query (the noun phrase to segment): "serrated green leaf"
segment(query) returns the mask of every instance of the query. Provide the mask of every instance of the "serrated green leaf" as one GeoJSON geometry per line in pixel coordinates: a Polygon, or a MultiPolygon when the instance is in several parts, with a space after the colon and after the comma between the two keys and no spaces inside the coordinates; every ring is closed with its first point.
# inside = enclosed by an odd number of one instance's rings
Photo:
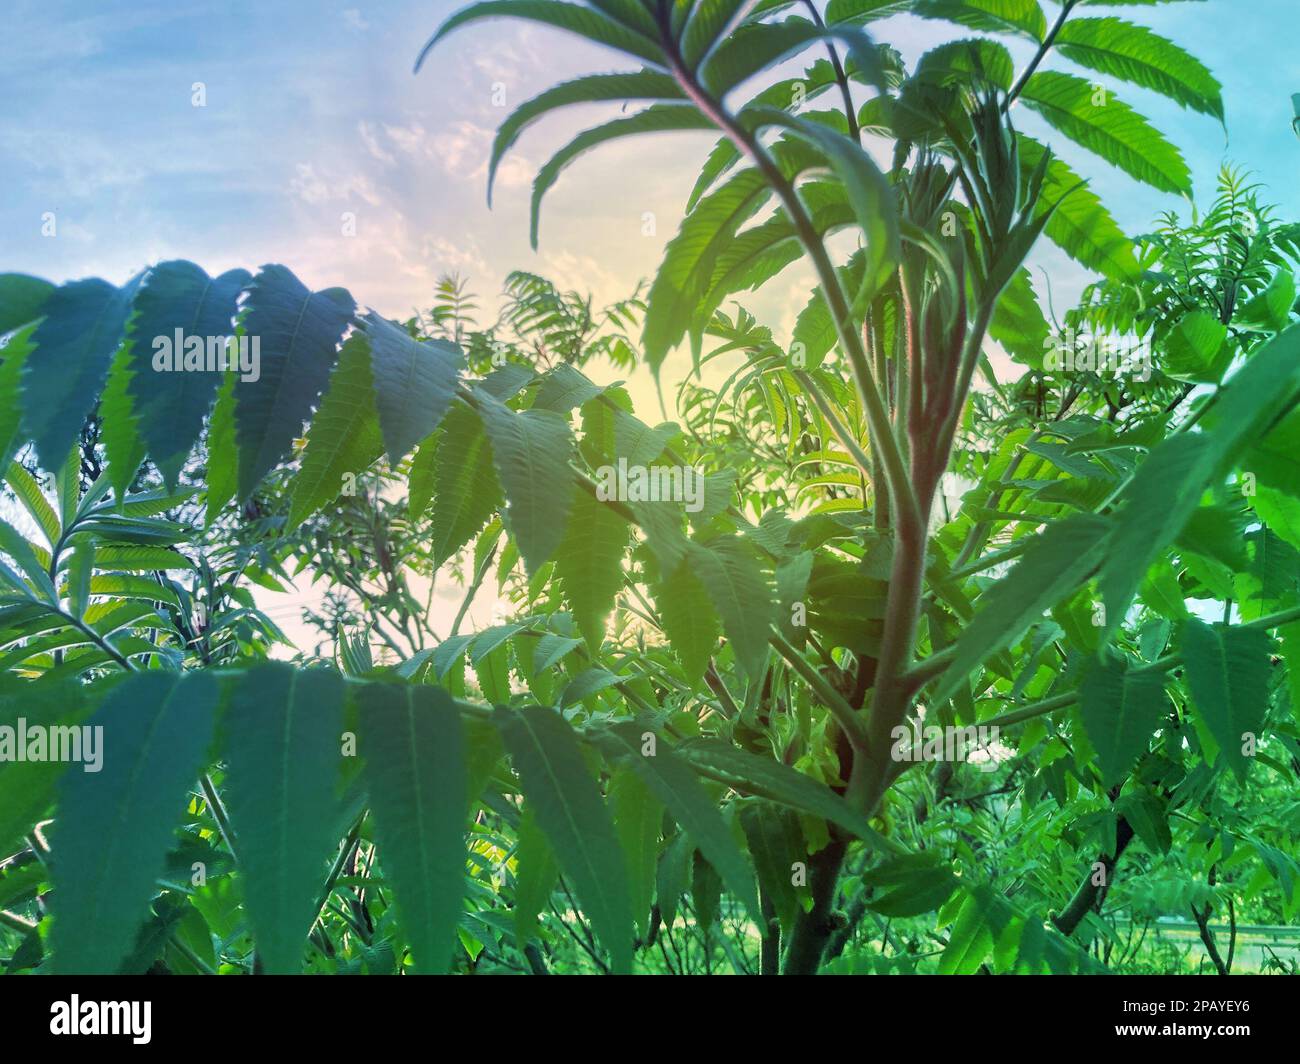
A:
{"type": "Polygon", "coordinates": [[[178,552],[163,547],[106,545],[97,549],[97,568],[106,571],[141,572],[155,570],[177,570],[194,568],[194,562],[178,552]]]}
{"type": "Polygon", "coordinates": [[[829,127],[805,118],[770,109],[758,109],[764,121],[786,127],[815,145],[825,156],[833,172],[843,186],[848,202],[865,241],[864,283],[871,292],[878,290],[897,263],[901,254],[900,224],[894,190],[880,168],[857,141],[829,127]]]}
{"type": "Polygon", "coordinates": [[[763,802],[746,800],[740,813],[740,822],[746,837],[758,880],[784,931],[791,928],[799,908],[799,897],[791,879],[795,862],[806,862],[808,857],[795,812],[763,802]]]}
{"type": "Polygon", "coordinates": [[[574,442],[567,419],[551,411],[535,410],[516,412],[490,396],[480,395],[478,404],[483,426],[491,445],[493,463],[508,502],[503,518],[531,575],[552,557],[564,536],[565,524],[572,502],[574,442]]]}
{"type": "Polygon", "coordinates": [[[948,942],[940,958],[938,973],[946,975],[975,973],[994,948],[994,938],[985,919],[983,907],[975,894],[969,894],[965,899],[949,932],[948,942]]]}
{"type": "Polygon", "coordinates": [[[623,763],[631,766],[717,871],[729,890],[746,905],[753,919],[761,924],[761,916],[753,874],[716,805],[687,763],[678,758],[666,744],[656,742],[651,755],[644,754],[644,728],[634,723],[616,725],[610,733],[620,745],[623,763]]]}
{"type": "Polygon", "coordinates": [[[0,548],[14,560],[39,596],[45,601],[53,605],[57,604],[58,598],[55,588],[46,570],[46,566],[37,555],[33,546],[7,522],[0,521],[0,548]]]}
{"type": "Polygon", "coordinates": [[[663,60],[660,50],[652,40],[641,33],[588,8],[573,3],[561,3],[554,0],[481,0],[458,11],[445,21],[424,45],[415,63],[417,72],[435,45],[454,30],[471,22],[498,17],[511,17],[533,21],[563,29],[596,43],[606,45],[653,63],[662,64],[663,60]]]}
{"type": "Polygon", "coordinates": [[[537,248],[541,204],[544,197],[565,169],[580,156],[600,145],[614,139],[646,133],[694,130],[711,130],[715,128],[710,120],[692,105],[670,103],[653,105],[630,116],[615,119],[581,133],[562,148],[540,169],[533,185],[531,208],[530,246],[537,248]]]}
{"type": "MultiPolygon", "coordinates": [[[[124,344],[115,355],[100,402],[101,434],[109,466],[108,475],[117,498],[125,496],[147,454],[147,446],[140,431],[141,421],[136,412],[130,390],[131,383],[135,374],[130,365],[130,345],[124,344]]],[[[186,456],[182,455],[164,471],[174,480],[174,475],[186,456]]]]}
{"type": "MultiPolygon", "coordinates": [[[[175,259],[149,269],[134,300],[134,311],[127,333],[127,356],[131,372],[128,389],[145,448],[172,485],[189,451],[200,435],[203,420],[213,402],[222,378],[221,371],[207,364],[208,342],[233,336],[238,297],[252,277],[245,269],[234,269],[212,279],[194,263],[175,259]],[[193,353],[186,349],[192,340],[203,346],[193,353]],[[176,344],[177,333],[183,338],[179,350],[176,344]]],[[[220,352],[223,370],[226,353],[223,342],[220,352]]]]}
{"type": "Polygon", "coordinates": [[[544,409],[567,415],[573,408],[583,406],[605,390],[590,381],[583,373],[567,363],[560,363],[543,376],[532,405],[532,409],[544,409]]]}
{"type": "Polygon", "coordinates": [[[676,918],[679,902],[685,890],[695,848],[685,833],[677,833],[661,854],[658,867],[656,882],[657,903],[665,923],[671,926],[676,918]]]}
{"type": "Polygon", "coordinates": [[[589,771],[572,728],[555,711],[541,707],[525,707],[518,710],[496,709],[495,718],[519,776],[526,803],[532,804],[537,822],[548,837],[560,865],[572,879],[585,913],[610,956],[611,968],[616,974],[630,971],[632,964],[633,923],[623,853],[608,812],[589,771]]]}
{"type": "Polygon", "coordinates": [[[551,112],[570,105],[613,100],[670,100],[683,98],[681,89],[670,75],[652,70],[642,70],[635,72],[591,75],[574,79],[553,87],[524,103],[509,115],[497,129],[488,166],[487,201],[491,206],[493,188],[500,162],[527,128],[551,112]]]}
{"type": "Polygon", "coordinates": [[[181,673],[154,671],[131,676],[113,690],[85,726],[100,730],[100,767],[92,773],[75,764],[63,776],[59,790],[59,813],[50,846],[56,858],[53,874],[55,909],[50,941],[56,970],[62,974],[114,974],[134,945],[137,930],[144,921],[184,811],[186,795],[205,765],[214,734],[219,693],[215,678],[202,672],[181,673]]]}
{"type": "Polygon", "coordinates": [[[41,314],[43,306],[56,288],[53,284],[43,279],[19,273],[0,273],[0,337],[36,320],[41,314]]]}
{"type": "Polygon", "coordinates": [[[699,294],[712,278],[718,254],[744,223],[753,217],[772,194],[758,170],[745,170],[701,200],[683,220],[679,232],[668,244],[648,296],[643,331],[643,346],[652,371],[657,372],[669,350],[682,341],[697,311],[699,294]]]}
{"type": "Polygon", "coordinates": [[[583,488],[575,487],[565,536],[556,551],[556,571],[575,622],[593,654],[598,653],[604,641],[606,622],[624,582],[622,563],[630,538],[628,524],[617,512],[595,500],[583,488]]]}
{"type": "Polygon", "coordinates": [[[236,376],[232,371],[220,386],[209,425],[207,446],[208,454],[206,484],[205,524],[210,527],[226,504],[235,497],[238,489],[238,466],[235,415],[235,390],[236,376]]]}
{"type": "Polygon", "coordinates": [[[472,661],[476,677],[484,697],[491,703],[504,703],[509,701],[511,693],[510,673],[511,669],[511,649],[508,642],[504,642],[487,653],[483,654],[472,661]]]}
{"type": "Polygon", "coordinates": [[[236,382],[234,415],[238,453],[239,499],[246,499],[263,476],[286,455],[327,384],[336,359],[336,348],[356,309],[353,299],[343,288],[333,288],[313,293],[283,265],[265,265],[248,285],[241,327],[250,345],[258,343],[259,355],[258,379],[240,379],[236,382]]]}
{"type": "Polygon", "coordinates": [[[558,701],[562,708],[591,697],[622,682],[620,677],[602,668],[588,668],[577,674],[565,687],[558,701]]]}
{"type": "Polygon", "coordinates": [[[772,592],[766,576],[745,543],[737,538],[714,541],[706,547],[694,544],[688,554],[687,561],[703,584],[719,616],[736,658],[753,681],[760,681],[765,671],[773,612],[772,592]]]}
{"type": "Polygon", "coordinates": [[[1178,45],[1145,27],[1119,18],[1071,18],[1063,24],[1055,40],[1055,48],[1066,58],[1080,65],[1160,93],[1191,109],[1223,119],[1222,86],[1205,65],[1178,45]]]}
{"type": "Polygon", "coordinates": [[[302,969],[305,941],[316,914],[314,906],[338,838],[334,834],[339,812],[336,784],[339,775],[344,694],[343,681],[334,671],[318,668],[302,670],[283,663],[264,663],[246,671],[234,683],[225,717],[225,740],[227,803],[243,879],[245,902],[260,959],[268,974],[296,974],[302,969]]]}
{"type": "Polygon", "coordinates": [[[1293,326],[1254,350],[1249,360],[1224,384],[1201,425],[1205,432],[1174,435],[1154,447],[1116,502],[1119,513],[1105,565],[1097,580],[1104,596],[1109,631],[1119,624],[1152,559],[1179,535],[1197,508],[1205,487],[1257,436],[1259,426],[1268,424],[1290,404],[1300,387],[1300,327],[1293,326]]]}
{"type": "Polygon", "coordinates": [[[1036,0],[916,0],[910,11],[923,18],[952,21],[966,27],[983,31],[1016,33],[1036,43],[1043,40],[1047,31],[1046,17],[1036,0]]]}
{"type": "Polygon", "coordinates": [[[25,362],[34,346],[34,339],[37,323],[33,322],[14,333],[0,350],[0,458],[0,468],[8,468],[11,460],[25,442],[20,431],[22,416],[22,385],[25,362]]]}
{"type": "Polygon", "coordinates": [[[663,820],[663,806],[642,778],[627,765],[620,765],[612,773],[608,787],[609,801],[627,865],[630,903],[643,940],[647,938],[658,868],[658,846],[663,820]]]}
{"type": "Polygon", "coordinates": [[[434,432],[445,415],[455,393],[459,372],[464,364],[463,354],[455,344],[438,339],[416,340],[398,325],[373,313],[361,316],[362,328],[369,340],[375,404],[390,465],[394,467],[422,440],[434,432]]]}
{"type": "Polygon", "coordinates": [[[989,335],[1003,345],[1009,354],[1018,361],[1036,367],[1041,365],[1050,330],[1048,323],[1039,304],[1028,269],[1023,267],[1017,271],[999,299],[989,329],[989,335]]]}
{"type": "Polygon", "coordinates": [[[1046,121],[1063,134],[1139,180],[1161,190],[1190,196],[1192,192],[1190,171],[1180,151],[1143,117],[1111,94],[1074,75],[1052,71],[1039,71],[1030,77],[1021,95],[1025,105],[1040,113],[1046,121]]]}
{"type": "Polygon", "coordinates": [[[1193,310],[1183,316],[1164,338],[1164,348],[1160,368],[1166,374],[1180,380],[1215,383],[1220,379],[1227,367],[1227,363],[1220,353],[1231,354],[1224,351],[1229,329],[1214,315],[1202,310],[1193,310]]]}
{"type": "Polygon", "coordinates": [[[1106,544],[1112,527],[1109,520],[1079,513],[1046,529],[1028,544],[1016,566],[983,594],[976,603],[976,613],[955,642],[955,657],[940,678],[932,697],[936,704],[951,697],[979,663],[1007,647],[1045,612],[1080,585],[1111,550],[1106,544]]]}
{"type": "Polygon", "coordinates": [[[826,7],[825,20],[831,24],[845,22],[863,23],[907,12],[912,5],[913,0],[830,0],[826,7]]]}
{"type": "Polygon", "coordinates": [[[391,880],[402,925],[419,972],[438,975],[448,968],[464,891],[465,855],[464,819],[467,784],[463,753],[464,742],[459,712],[449,695],[439,688],[424,685],[368,684],[359,693],[361,734],[366,778],[386,877],[391,880]]]}
{"type": "Polygon", "coordinates": [[[73,616],[79,618],[85,613],[91,589],[95,553],[93,541],[85,540],[74,546],[68,565],[67,574],[67,593],[69,609],[73,616]]]}
{"type": "Polygon", "coordinates": [[[1265,289],[1252,298],[1241,308],[1240,313],[1244,320],[1271,330],[1280,330],[1289,323],[1297,301],[1297,290],[1295,278],[1289,267],[1278,271],[1265,289]]]}
{"type": "MultiPolygon", "coordinates": [[[[1135,281],[1140,273],[1132,242],[1119,227],[1098,196],[1089,187],[1080,187],[1080,177],[1065,163],[1054,155],[1048,165],[1039,201],[1039,213],[1055,208],[1044,229],[1044,234],[1082,265],[1114,280],[1135,281]]],[[[1023,173],[1033,174],[1039,165],[1045,150],[1044,146],[1020,132],[1017,137],[1023,173]]]]}
{"type": "Polygon", "coordinates": [[[795,810],[828,820],[864,840],[873,841],[878,837],[866,821],[833,790],[808,776],[770,758],[751,753],[719,740],[706,738],[686,740],[675,747],[677,754],[704,775],[726,781],[740,792],[764,798],[795,810]]]}
{"type": "Polygon", "coordinates": [[[1163,688],[1163,677],[1159,672],[1134,670],[1121,658],[1110,656],[1090,662],[1080,685],[1080,713],[1087,736],[1096,753],[1104,785],[1109,788],[1122,781],[1142,753],[1146,751],[1167,704],[1163,688]]]}
{"type": "Polygon", "coordinates": [[[1007,92],[1011,87],[1015,71],[1014,62],[1008,50],[999,42],[983,38],[973,38],[943,44],[923,54],[916,64],[914,78],[941,85],[957,84],[966,85],[983,81],[997,86],[1007,92]]]}
{"type": "Polygon", "coordinates": [[[1268,704],[1269,668],[1269,638],[1262,630],[1208,625],[1195,618],[1188,618],[1182,631],[1181,646],[1185,671],[1194,709],[1220,747],[1236,775],[1244,782],[1251,760],[1242,750],[1247,743],[1257,744],[1261,736],[1268,704]]]}
{"type": "Polygon", "coordinates": [[[748,0],[700,0],[692,6],[681,36],[680,48],[683,61],[689,69],[694,69],[725,35],[733,20],[746,4],[748,0]]]}
{"type": "Polygon", "coordinates": [[[841,45],[856,68],[857,77],[879,88],[884,84],[883,66],[878,53],[870,38],[859,26],[843,22],[825,26],[819,25],[800,17],[789,17],[773,23],[758,22],[752,16],[714,49],[700,69],[699,80],[717,98],[721,99],[746,80],[757,76],[815,44],[836,42],[841,45]]]}
{"type": "Polygon", "coordinates": [[[864,881],[875,890],[867,904],[870,909],[890,918],[906,918],[935,911],[947,902],[960,882],[949,866],[932,854],[909,854],[887,859],[864,874],[864,881]]]}
{"type": "MultiPolygon", "coordinates": [[[[0,692],[0,725],[14,730],[14,743],[19,720],[25,719],[29,727],[80,726],[109,687],[96,689],[94,698],[90,697],[90,689],[75,680],[46,676],[33,681],[8,678],[0,692]]],[[[0,761],[0,848],[9,854],[21,845],[20,839],[50,808],[59,779],[70,767],[67,762],[43,760],[16,760],[15,751],[9,751],[0,761]]]]}
{"type": "Polygon", "coordinates": [[[517,940],[522,944],[536,938],[538,933],[538,915],[546,909],[559,877],[559,868],[545,834],[537,825],[534,807],[526,804],[522,812],[517,832],[515,896],[513,910],[517,940]]]}
{"type": "Polygon", "coordinates": [[[436,565],[440,566],[462,548],[485,524],[502,502],[502,490],[493,465],[492,448],[478,415],[468,407],[458,406],[450,410],[437,434],[422,443],[412,466],[410,485],[410,507],[412,514],[419,515],[432,499],[430,550],[436,565]]]}
{"type": "Polygon", "coordinates": [[[77,440],[86,418],[95,404],[123,334],[141,274],[119,288],[99,279],[69,282],[49,294],[42,307],[43,317],[32,337],[33,348],[24,362],[22,428],[26,437],[34,442],[43,466],[49,470],[58,469],[77,440]]]}
{"type": "Polygon", "coordinates": [[[371,348],[365,335],[355,333],[344,343],[331,376],[329,390],[311,424],[300,471],[294,479],[287,526],[291,530],[300,525],[305,519],[343,494],[349,475],[355,491],[356,482],[383,452],[383,445],[372,392],[371,348]]]}
{"type": "Polygon", "coordinates": [[[1115,813],[1129,822],[1137,836],[1153,855],[1163,855],[1169,852],[1172,841],[1165,804],[1149,792],[1136,790],[1123,794],[1115,805],[1115,813]]]}
{"type": "Polygon", "coordinates": [[[655,598],[664,632],[688,681],[693,685],[699,682],[711,657],[717,648],[720,630],[717,614],[712,605],[708,592],[688,561],[683,560],[656,588],[655,598]]]}
{"type": "Polygon", "coordinates": [[[21,464],[11,461],[7,469],[5,481],[45,536],[48,543],[52,546],[59,540],[62,526],[58,515],[36,480],[21,464]]]}

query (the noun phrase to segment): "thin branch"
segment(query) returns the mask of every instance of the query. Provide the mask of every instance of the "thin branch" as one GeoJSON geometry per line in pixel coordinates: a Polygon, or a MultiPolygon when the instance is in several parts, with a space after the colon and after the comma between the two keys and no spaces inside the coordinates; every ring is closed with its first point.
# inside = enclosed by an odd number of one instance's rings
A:
{"type": "Polygon", "coordinates": [[[868,364],[842,286],[819,234],[793,186],[754,135],[744,128],[719,102],[707,93],[685,65],[661,12],[661,41],[673,73],[684,93],[706,117],[713,121],[759,169],[781,201],[794,226],[800,242],[813,263],[841,345],[850,362],[872,434],[872,446],[882,454],[886,477],[901,524],[921,525],[920,512],[879,387],[868,364]]]}
{"type": "Polygon", "coordinates": [[[1029,80],[1044,60],[1076,4],[1079,0],[1064,0],[1058,18],[1044,39],[1036,53],[1009,92],[1003,107],[1004,111],[1019,98],[1029,80]]]}

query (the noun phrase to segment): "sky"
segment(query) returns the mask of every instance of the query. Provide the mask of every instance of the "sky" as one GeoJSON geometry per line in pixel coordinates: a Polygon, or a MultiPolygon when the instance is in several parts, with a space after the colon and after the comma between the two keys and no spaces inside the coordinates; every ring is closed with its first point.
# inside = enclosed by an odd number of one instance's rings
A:
{"type": "MultiPolygon", "coordinates": [[[[438,274],[459,270],[485,295],[494,295],[510,268],[528,268],[613,300],[653,272],[664,242],[672,235],[694,173],[714,139],[707,133],[662,134],[611,145],[582,159],[563,176],[544,206],[540,250],[527,243],[528,186],[538,166],[572,133],[602,116],[596,108],[581,108],[529,130],[502,170],[494,210],[485,200],[485,165],[493,129],[510,109],[549,85],[579,73],[618,68],[618,56],[543,27],[507,22],[474,25],[448,37],[416,76],[411,65],[426,36],[458,5],[444,0],[342,1],[6,0],[7,30],[0,43],[0,176],[0,266],[62,280],[97,274],[120,283],[147,262],[173,257],[192,258],[210,271],[282,261],[315,288],[343,284],[364,304],[394,316],[423,305],[438,274]],[[47,211],[56,215],[57,236],[41,235],[47,211]],[[356,236],[343,235],[345,211],[356,217],[356,236]],[[642,235],[644,213],[655,214],[655,234],[642,235]]],[[[1225,157],[1256,171],[1292,216],[1300,212],[1300,143],[1290,132],[1292,92],[1300,91],[1300,65],[1294,50],[1295,0],[1187,0],[1104,10],[1150,24],[1198,54],[1224,82],[1232,142],[1214,122],[1136,88],[1121,92],[1182,146],[1205,193],[1225,157]]],[[[1065,154],[1095,183],[1126,227],[1137,232],[1178,200],[1147,189],[1073,148],[1065,154]]],[[[896,17],[875,30],[911,58],[938,41],[962,33],[944,24],[896,17]]],[[[802,303],[806,290],[777,310],[785,321],[802,303]]],[[[1017,120],[1032,130],[1037,118],[1022,111],[1017,120]]]]}
{"type": "MultiPolygon", "coordinates": [[[[415,76],[411,65],[425,39],[459,4],[438,0],[222,0],[7,0],[0,46],[0,271],[22,271],[61,281],[96,275],[120,284],[146,264],[176,257],[194,260],[210,272],[282,262],[314,289],[343,284],[361,304],[398,318],[427,306],[438,275],[459,271],[490,307],[510,269],[527,269],[612,302],[652,275],[702,161],[715,139],[707,133],[662,134],[615,143],[583,158],[566,172],[543,205],[540,250],[528,247],[529,187],[536,169],[575,132],[617,112],[617,105],[575,109],[528,130],[498,176],[494,208],[485,203],[486,165],[493,129],[513,107],[553,84],[579,74],[627,67],[616,56],[547,28],[508,22],[474,25],[448,37],[415,76]]],[[[1254,172],[1285,218],[1300,218],[1300,142],[1291,131],[1291,95],[1300,89],[1294,34],[1298,0],[1184,0],[1155,6],[1131,4],[1079,12],[1132,18],[1171,37],[1207,63],[1223,83],[1229,129],[1142,90],[1121,86],[1119,97],[1138,108],[1181,147],[1193,169],[1198,199],[1208,201],[1218,167],[1227,160],[1254,172]]],[[[1151,190],[1067,144],[1060,152],[1087,177],[1129,233],[1143,232],[1158,212],[1180,208],[1180,199],[1151,190]]],[[[809,297],[809,274],[794,268],[746,304],[782,338],[809,297]]],[[[962,30],[903,16],[872,26],[909,60],[962,30]]],[[[1061,255],[1046,247],[1032,260],[1049,279],[1058,313],[1087,278],[1061,255]]],[[[664,368],[670,382],[690,363],[680,350],[664,368]]],[[[1041,136],[1037,117],[1017,107],[1017,123],[1041,136]]],[[[643,373],[632,389],[639,402],[652,393],[643,373]]]]}

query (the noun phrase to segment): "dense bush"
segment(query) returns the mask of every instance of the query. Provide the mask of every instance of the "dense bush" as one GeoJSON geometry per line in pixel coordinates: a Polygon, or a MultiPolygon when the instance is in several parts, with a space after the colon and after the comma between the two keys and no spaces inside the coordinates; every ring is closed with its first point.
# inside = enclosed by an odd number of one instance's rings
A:
{"type": "Polygon", "coordinates": [[[532,19],[605,45],[636,66],[549,89],[505,119],[491,154],[492,173],[525,127],[562,107],[601,100],[644,104],[575,137],[538,174],[532,208],[577,157],[617,137],[682,129],[720,133],[652,285],[607,309],[527,272],[511,276],[498,320],[482,325],[464,282],[446,279],[429,314],[394,323],[338,288],[312,292],[280,264],[212,277],[192,262],[161,262],[122,284],[0,275],[0,455],[20,517],[0,526],[0,745],[0,949],[9,970],[231,972],[649,971],[1054,972],[1199,967],[1146,932],[1171,915],[1193,922],[1211,965],[1231,966],[1237,922],[1281,923],[1295,914],[1300,684],[1300,333],[1292,324],[1299,228],[1278,223],[1239,174],[1225,172],[1211,208],[1132,243],[1066,159],[1090,151],[1161,192],[1192,193],[1181,152],[1110,87],[1129,82],[1222,121],[1219,84],[1201,62],[1145,27],[1067,0],[1050,26],[1036,0],[836,0],[814,3],[488,0],[451,18],[420,58],[458,26],[498,14],[532,19]],[[685,341],[695,362],[673,397],[678,423],[651,424],[602,373],[664,362],[685,341]],[[252,594],[302,574],[326,589],[315,653],[293,652],[252,594]],[[1045,317],[1025,260],[1046,238],[1098,278],[1061,324],[1045,317]],[[742,306],[742,297],[802,260],[818,278],[787,343],[742,306]],[[907,66],[871,25],[904,10],[971,30],[907,66]],[[499,625],[460,630],[486,581],[512,606],[499,625]],[[449,629],[429,611],[434,581],[461,581],[464,602],[449,629]],[[1016,131],[1013,102],[1042,116],[1061,142],[1048,145],[1016,131]],[[30,746],[77,738],[76,765],[30,746]],[[1033,45],[1018,69],[1004,36],[1033,45]],[[229,335],[243,362],[217,366],[229,335]]]}

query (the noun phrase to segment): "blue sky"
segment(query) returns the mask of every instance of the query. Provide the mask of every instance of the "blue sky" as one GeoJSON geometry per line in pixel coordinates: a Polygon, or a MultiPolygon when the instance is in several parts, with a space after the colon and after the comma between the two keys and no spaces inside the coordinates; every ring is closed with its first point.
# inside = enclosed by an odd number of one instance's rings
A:
{"type": "MultiPolygon", "coordinates": [[[[614,300],[653,271],[712,138],[705,134],[666,135],[609,146],[575,164],[547,198],[539,253],[527,246],[527,195],[534,171],[571,133],[601,117],[587,109],[529,131],[499,177],[494,210],[485,204],[485,163],[493,129],[507,111],[493,103],[493,86],[504,85],[506,109],[568,76],[615,67],[615,57],[546,29],[501,23],[461,31],[439,47],[418,78],[410,70],[421,43],[456,4],[408,0],[237,0],[220,4],[167,0],[8,0],[0,61],[0,270],[21,270],[59,281],[97,274],[120,284],[146,263],[183,256],[211,271],[283,261],[315,288],[345,284],[360,302],[397,317],[425,304],[438,274],[459,269],[490,302],[507,271],[524,267],[614,300]],[[54,212],[57,236],[41,236],[45,213],[54,212]],[[203,82],[207,106],[192,106],[194,82],[203,82]],[[343,213],[356,215],[356,236],[343,235],[343,213]],[[656,215],[655,235],[641,234],[646,211],[656,215]]],[[[1294,39],[1296,0],[1210,0],[1087,12],[1124,14],[1173,37],[1207,62],[1224,83],[1231,144],[1217,124],[1136,89],[1120,93],[1171,135],[1193,165],[1198,192],[1205,199],[1225,158],[1252,169],[1291,219],[1300,217],[1300,143],[1291,132],[1291,94],[1300,90],[1294,39]]],[[[1180,205],[1067,146],[1063,153],[1100,191],[1127,230],[1140,233],[1158,211],[1180,205]]],[[[795,268],[747,303],[782,334],[808,299],[809,276],[795,268]]],[[[876,27],[910,59],[960,30],[903,18],[876,27]]],[[[1086,278],[1062,256],[1046,248],[1035,253],[1062,310],[1086,278]]],[[[304,599],[293,594],[273,611],[302,646],[310,642],[294,616],[304,599]]],[[[643,372],[632,381],[639,408],[652,394],[643,372]]],[[[486,624],[495,605],[486,595],[471,619],[486,624]]],[[[664,369],[670,381],[690,363],[681,352],[664,369]]],[[[449,615],[456,590],[436,605],[449,615]]],[[[1018,120],[1033,130],[1035,118],[1020,110],[1018,120]]]]}
{"type": "Polygon", "coordinates": [[[610,65],[606,56],[531,28],[472,29],[437,51],[418,78],[410,70],[419,46],[453,4],[389,2],[353,6],[291,1],[212,4],[177,2],[86,3],[21,1],[0,51],[0,93],[8,104],[0,121],[0,153],[8,192],[0,209],[5,265],[57,279],[98,273],[119,282],[147,261],[174,256],[190,257],[210,270],[282,260],[315,286],[347,284],[361,300],[395,315],[424,300],[439,272],[459,268],[494,291],[506,269],[519,266],[570,274],[621,291],[626,277],[651,271],[659,244],[639,235],[643,210],[672,214],[682,191],[662,178],[663,155],[613,151],[579,170],[585,189],[567,181],[546,217],[544,251],[535,256],[527,246],[526,194],[541,148],[531,141],[502,174],[498,209],[487,211],[483,172],[492,130],[507,111],[492,104],[492,85],[502,82],[509,107],[567,74],[610,65]],[[51,209],[58,217],[58,238],[41,238],[40,216],[51,209]],[[356,213],[357,237],[343,237],[340,219],[344,211],[356,213]],[[206,107],[191,106],[193,83],[206,85],[206,107]]]}
{"type": "MultiPolygon", "coordinates": [[[[507,108],[568,75],[614,67],[614,57],[547,29],[503,22],[463,30],[441,45],[418,78],[410,65],[422,41],[456,4],[387,0],[200,3],[183,0],[10,0],[6,34],[0,42],[0,163],[6,194],[0,198],[0,269],[18,269],[60,280],[95,274],[120,282],[148,261],[184,256],[214,270],[281,260],[314,286],[347,285],[362,302],[397,316],[424,302],[437,274],[458,268],[489,296],[510,267],[531,268],[612,299],[652,272],[711,137],[706,134],[671,134],[609,147],[579,162],[563,177],[544,208],[541,251],[527,246],[528,183],[548,152],[597,114],[579,112],[529,132],[501,176],[495,210],[485,207],[483,169],[492,129],[506,112],[492,101],[493,84],[504,85],[507,108]],[[40,235],[46,211],[57,217],[57,237],[40,235]],[[343,212],[355,213],[357,236],[342,235],[343,212]],[[205,85],[206,107],[191,106],[193,83],[205,85]],[[640,233],[645,211],[657,215],[655,236],[640,233]]],[[[1188,156],[1203,194],[1225,157],[1253,169],[1292,216],[1300,215],[1300,142],[1290,133],[1291,93],[1300,90],[1300,68],[1294,52],[1295,0],[1212,0],[1114,9],[1169,34],[1205,60],[1225,84],[1231,144],[1216,124],[1137,89],[1120,93],[1171,134],[1188,156]]],[[[1066,146],[1066,155],[1095,183],[1130,232],[1144,229],[1156,211],[1178,204],[1066,146]]],[[[953,31],[944,25],[901,18],[877,31],[911,57],[953,31]]],[[[802,304],[806,288],[794,275],[768,296],[778,327],[802,304]]],[[[1072,270],[1048,252],[1042,262],[1069,291],[1072,270]]]]}

